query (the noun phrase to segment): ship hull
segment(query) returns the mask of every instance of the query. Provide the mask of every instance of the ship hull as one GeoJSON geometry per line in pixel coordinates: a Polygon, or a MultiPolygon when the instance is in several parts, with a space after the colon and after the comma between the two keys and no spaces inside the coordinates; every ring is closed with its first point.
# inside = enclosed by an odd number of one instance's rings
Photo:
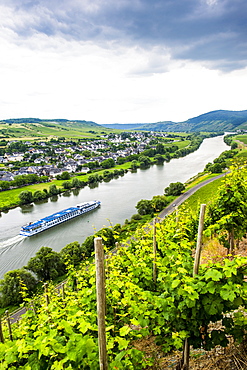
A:
{"type": "Polygon", "coordinates": [[[28,237],[35,235],[53,227],[61,224],[67,221],[84,214],[89,212],[99,207],[101,203],[98,201],[91,201],[80,204],[75,207],[71,207],[46,217],[24,226],[21,228],[20,235],[28,237]]]}

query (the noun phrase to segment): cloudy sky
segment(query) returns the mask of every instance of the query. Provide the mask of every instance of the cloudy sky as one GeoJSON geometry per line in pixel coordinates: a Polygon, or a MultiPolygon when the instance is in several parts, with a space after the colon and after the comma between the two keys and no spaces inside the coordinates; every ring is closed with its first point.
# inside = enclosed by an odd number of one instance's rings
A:
{"type": "Polygon", "coordinates": [[[169,120],[180,122],[215,109],[242,110],[247,109],[246,95],[247,83],[247,0],[0,0],[0,119],[27,117],[92,120],[100,124],[111,123],[142,123],[169,120]]]}

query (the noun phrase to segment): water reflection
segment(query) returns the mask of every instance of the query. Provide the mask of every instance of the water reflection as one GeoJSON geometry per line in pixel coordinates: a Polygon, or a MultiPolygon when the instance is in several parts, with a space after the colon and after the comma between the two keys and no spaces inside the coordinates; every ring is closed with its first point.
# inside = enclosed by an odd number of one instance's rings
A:
{"type": "Polygon", "coordinates": [[[93,182],[95,183],[91,183],[88,185],[90,189],[94,189],[98,187],[99,187],[99,182],[93,182]]]}
{"type": "Polygon", "coordinates": [[[74,196],[78,196],[80,191],[80,189],[73,189],[72,192],[74,196]]]}
{"type": "Polygon", "coordinates": [[[21,213],[29,213],[33,211],[33,206],[34,206],[32,202],[31,204],[23,205],[22,205],[19,207],[21,211],[21,213]]]}
{"type": "Polygon", "coordinates": [[[71,192],[69,191],[67,191],[61,194],[63,195],[61,196],[66,197],[70,197],[71,196],[71,192]]]}
{"type": "Polygon", "coordinates": [[[56,202],[58,199],[58,195],[53,195],[55,196],[50,197],[50,201],[52,202],[56,202]]]}
{"type": "Polygon", "coordinates": [[[35,200],[34,203],[36,205],[40,205],[46,203],[48,203],[48,199],[46,198],[47,199],[39,200],[35,200]]]}

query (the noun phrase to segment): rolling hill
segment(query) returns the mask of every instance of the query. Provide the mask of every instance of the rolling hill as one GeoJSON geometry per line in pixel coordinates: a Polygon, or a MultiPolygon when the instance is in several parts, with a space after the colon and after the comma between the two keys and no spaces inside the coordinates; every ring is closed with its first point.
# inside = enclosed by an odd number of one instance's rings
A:
{"type": "Polygon", "coordinates": [[[228,131],[247,130],[247,110],[240,111],[216,110],[217,111],[208,112],[183,122],[162,121],[154,123],[110,124],[101,125],[92,121],[78,120],[55,119],[24,118],[0,120],[0,138],[29,137],[46,137],[50,136],[65,137],[85,137],[97,134],[99,135],[107,129],[110,131],[115,130],[134,130],[174,132],[197,132],[201,131],[208,132],[221,132],[228,131]]]}
{"type": "MultiPolygon", "coordinates": [[[[235,131],[240,129],[247,130],[247,110],[239,111],[217,110],[215,111],[209,112],[187,120],[188,121],[181,122],[163,121],[155,123],[135,124],[121,125],[121,129],[133,129],[137,130],[158,131],[183,132],[186,131],[190,132],[201,131],[207,131],[211,132],[220,131],[235,131]]],[[[120,128],[118,124],[114,124],[110,125],[104,125],[104,127],[112,128],[120,128]]]]}
{"type": "Polygon", "coordinates": [[[102,130],[105,132],[108,129],[103,129],[103,127],[94,122],[90,121],[78,120],[56,119],[50,119],[28,118],[20,118],[18,119],[9,119],[0,121],[0,138],[31,138],[29,139],[40,137],[38,138],[57,137],[75,138],[84,137],[93,137],[98,134],[101,134],[102,130]]]}

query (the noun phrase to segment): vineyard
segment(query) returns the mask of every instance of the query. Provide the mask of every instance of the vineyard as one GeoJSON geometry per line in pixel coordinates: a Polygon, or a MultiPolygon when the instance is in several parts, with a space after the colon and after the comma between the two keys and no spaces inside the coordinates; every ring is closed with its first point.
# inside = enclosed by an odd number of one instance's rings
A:
{"type": "MultiPolygon", "coordinates": [[[[107,365],[101,365],[99,359],[96,278],[96,265],[84,261],[79,270],[69,267],[70,273],[64,289],[58,290],[50,283],[44,295],[25,300],[25,306],[30,308],[18,323],[11,325],[11,336],[5,320],[1,320],[3,333],[0,345],[0,370],[7,369],[43,370],[48,369],[126,369],[131,370],[155,368],[156,356],[147,356],[136,344],[140,339],[152,338],[165,354],[175,349],[202,348],[207,351],[218,345],[225,347],[230,341],[239,342],[245,340],[247,293],[247,257],[235,255],[235,247],[245,234],[247,229],[247,186],[244,181],[246,169],[235,168],[225,179],[213,201],[206,209],[203,242],[204,247],[213,241],[224,248],[225,255],[202,262],[195,274],[194,264],[198,233],[199,211],[192,214],[188,208],[180,209],[154,225],[147,225],[138,230],[128,241],[112,252],[105,250],[105,290],[106,310],[105,315],[107,359],[107,365]]],[[[188,369],[189,365],[182,360],[177,369],[188,369]]],[[[25,298],[25,285],[22,292],[25,298]]]]}

